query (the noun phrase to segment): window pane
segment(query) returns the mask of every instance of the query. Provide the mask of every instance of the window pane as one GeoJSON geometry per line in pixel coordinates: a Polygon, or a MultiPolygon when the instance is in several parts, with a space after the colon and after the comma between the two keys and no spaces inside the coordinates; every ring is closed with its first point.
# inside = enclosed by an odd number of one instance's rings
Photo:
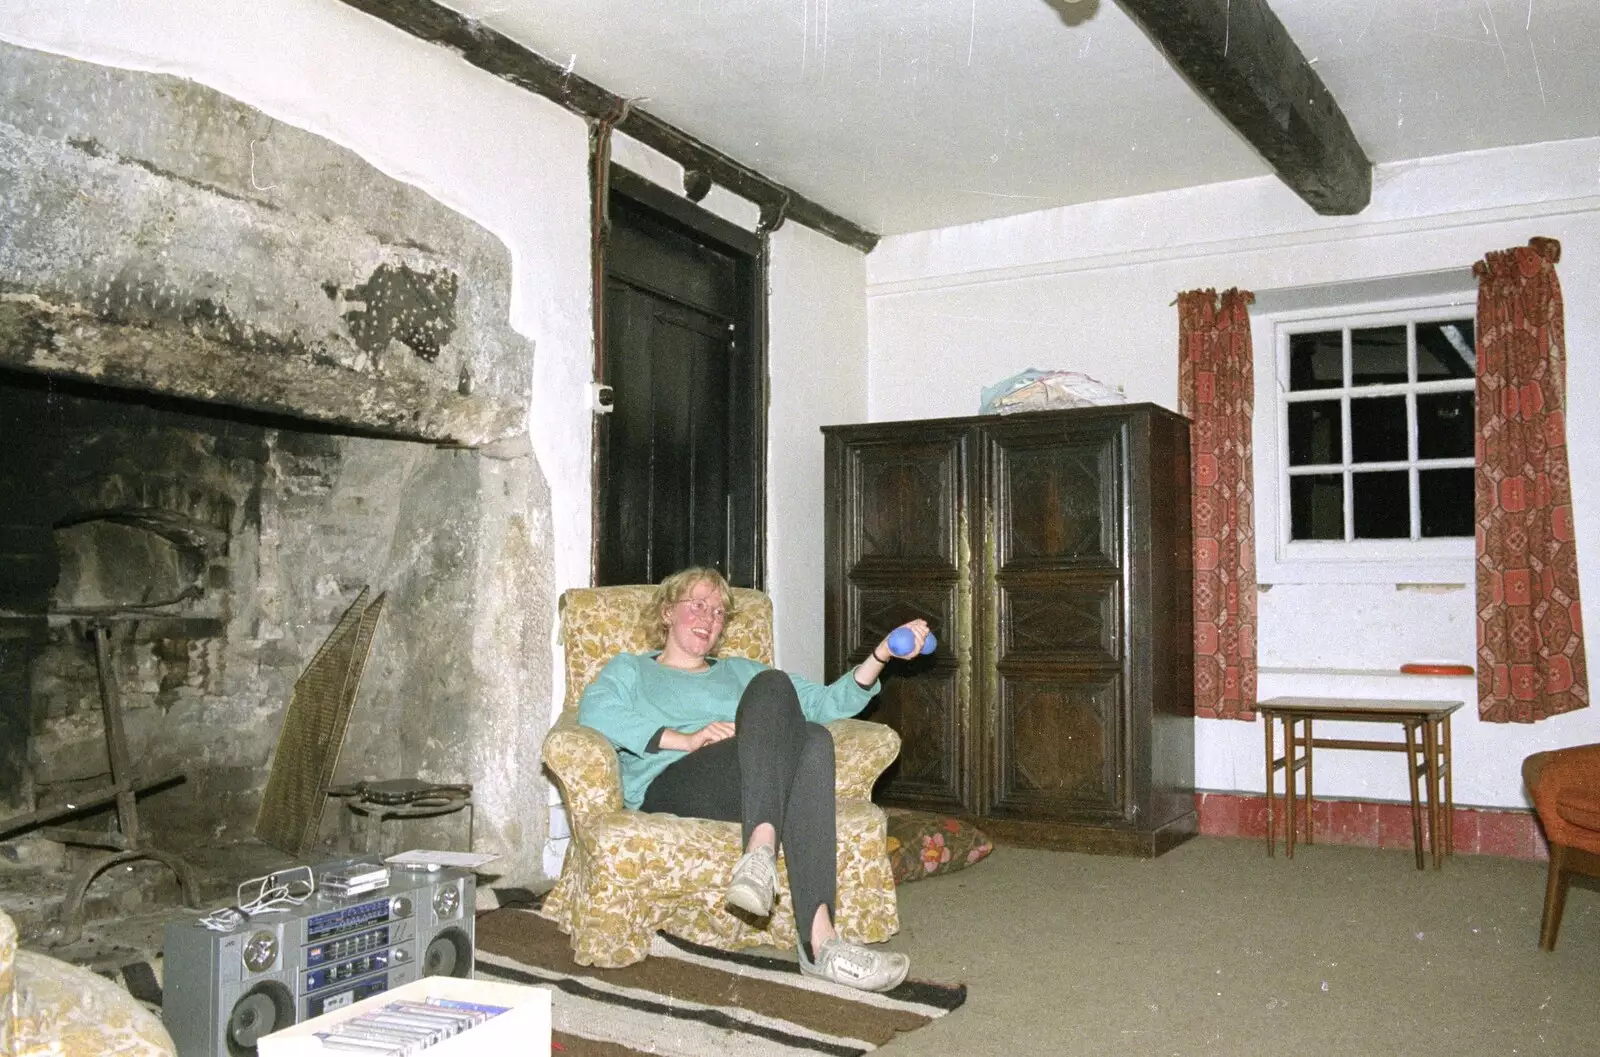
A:
{"type": "Polygon", "coordinates": [[[1362,473],[1353,475],[1352,484],[1354,515],[1354,536],[1358,539],[1410,538],[1409,474],[1406,470],[1362,473]]]}
{"type": "Polygon", "coordinates": [[[1289,465],[1294,466],[1342,463],[1342,414],[1340,401],[1320,401],[1292,402],[1288,408],[1289,440],[1289,465]]]}
{"type": "Polygon", "coordinates": [[[1444,322],[1417,324],[1416,331],[1419,381],[1431,381],[1474,377],[1476,364],[1475,347],[1475,324],[1471,318],[1444,322]]]}
{"type": "Polygon", "coordinates": [[[1401,383],[1408,382],[1406,332],[1405,326],[1381,327],[1351,330],[1352,384],[1356,386],[1401,383]]]}
{"type": "Polygon", "coordinates": [[[1308,390],[1343,387],[1343,351],[1342,330],[1292,335],[1289,340],[1290,390],[1308,390]]]}
{"type": "Polygon", "coordinates": [[[1344,540],[1343,486],[1342,475],[1337,474],[1294,475],[1290,479],[1291,540],[1344,540]]]}
{"type": "Polygon", "coordinates": [[[1405,396],[1351,399],[1350,405],[1352,456],[1352,462],[1402,461],[1408,459],[1408,433],[1405,396]]]}
{"type": "Polygon", "coordinates": [[[1422,537],[1474,536],[1474,502],[1475,470],[1470,467],[1419,471],[1421,533],[1422,537]]]}
{"type": "MultiPolygon", "coordinates": [[[[1418,432],[1418,453],[1420,458],[1439,458],[1470,457],[1474,455],[1475,420],[1475,395],[1471,390],[1447,393],[1419,394],[1417,398],[1418,432]]],[[[1353,411],[1352,416],[1353,427],[1356,419],[1353,411]]]]}

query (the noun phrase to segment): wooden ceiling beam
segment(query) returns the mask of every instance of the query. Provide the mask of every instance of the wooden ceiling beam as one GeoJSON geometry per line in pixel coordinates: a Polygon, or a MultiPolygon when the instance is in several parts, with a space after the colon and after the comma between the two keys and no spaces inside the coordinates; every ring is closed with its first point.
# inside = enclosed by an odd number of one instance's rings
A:
{"type": "Polygon", "coordinates": [[[1265,0],[1116,0],[1161,49],[1168,60],[1213,107],[1265,158],[1283,181],[1321,215],[1355,215],[1370,203],[1372,166],[1333,97],[1265,0]]]}
{"type": "MultiPolygon", "coordinates": [[[[341,0],[349,6],[373,16],[417,38],[449,48],[475,66],[591,120],[613,119],[624,112],[624,99],[542,57],[508,37],[433,0],[341,0]]],[[[867,253],[875,247],[879,236],[759,173],[639,107],[629,107],[614,128],[761,207],[764,215],[776,211],[786,218],[867,253]]]]}

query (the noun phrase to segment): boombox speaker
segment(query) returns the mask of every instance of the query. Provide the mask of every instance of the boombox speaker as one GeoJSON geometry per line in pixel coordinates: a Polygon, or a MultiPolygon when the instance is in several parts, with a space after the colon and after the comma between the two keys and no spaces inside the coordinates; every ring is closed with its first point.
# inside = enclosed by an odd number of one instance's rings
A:
{"type": "Polygon", "coordinates": [[[473,972],[475,892],[473,874],[463,870],[409,871],[396,869],[388,887],[356,896],[333,898],[319,890],[305,904],[283,913],[256,915],[229,933],[209,930],[190,917],[167,924],[164,939],[163,1021],[181,1057],[255,1057],[262,1036],[430,974],[469,977],[473,972]]]}

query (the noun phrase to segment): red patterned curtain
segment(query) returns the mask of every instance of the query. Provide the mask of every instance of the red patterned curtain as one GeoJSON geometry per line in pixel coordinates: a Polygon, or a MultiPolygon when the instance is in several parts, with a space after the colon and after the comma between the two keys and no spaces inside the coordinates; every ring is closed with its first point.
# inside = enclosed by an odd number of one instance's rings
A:
{"type": "Polygon", "coordinates": [[[1253,720],[1256,697],[1256,585],[1252,466],[1253,356],[1248,308],[1254,299],[1252,293],[1231,288],[1219,297],[1214,289],[1179,294],[1180,410],[1191,418],[1191,465],[1194,571],[1195,708],[1200,717],[1253,720]]]}
{"type": "Polygon", "coordinates": [[[1477,641],[1480,718],[1492,722],[1532,722],[1589,706],[1564,419],[1566,374],[1563,300],[1555,268],[1560,256],[1559,241],[1534,237],[1527,246],[1490,254],[1473,268],[1479,279],[1477,318],[1477,473],[1476,477],[1477,641]]]}

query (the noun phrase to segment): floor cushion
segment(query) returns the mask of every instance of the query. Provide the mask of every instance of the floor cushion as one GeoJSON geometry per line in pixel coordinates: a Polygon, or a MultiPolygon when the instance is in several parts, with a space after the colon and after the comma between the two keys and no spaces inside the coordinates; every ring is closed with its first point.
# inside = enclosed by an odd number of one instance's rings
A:
{"type": "Polygon", "coordinates": [[[983,859],[993,850],[992,841],[976,826],[956,818],[900,808],[884,808],[888,823],[888,847],[892,873],[896,885],[962,869],[983,859]]]}

